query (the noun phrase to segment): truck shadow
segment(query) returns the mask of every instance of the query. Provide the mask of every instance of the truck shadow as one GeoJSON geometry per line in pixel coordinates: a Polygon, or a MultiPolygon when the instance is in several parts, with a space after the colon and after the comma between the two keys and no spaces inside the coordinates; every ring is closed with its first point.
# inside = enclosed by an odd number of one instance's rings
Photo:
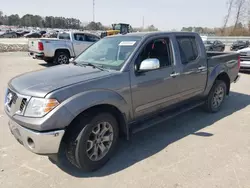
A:
{"type": "Polygon", "coordinates": [[[69,174],[76,177],[82,177],[86,178],[91,177],[100,177],[105,176],[116,173],[125,169],[163,150],[166,150],[167,146],[189,135],[199,136],[201,140],[204,137],[210,137],[214,135],[212,133],[204,132],[199,132],[199,130],[211,125],[216,122],[246,107],[250,104],[250,96],[245,94],[235,92],[231,92],[230,97],[226,100],[222,110],[215,114],[210,114],[203,111],[199,108],[193,110],[173,119],[157,125],[157,126],[147,129],[132,136],[132,138],[128,141],[122,140],[120,143],[119,148],[116,154],[104,167],[99,170],[95,172],[89,173],[85,173],[73,167],[64,159],[60,164],[56,164],[60,169],[69,174]]]}
{"type": "Polygon", "coordinates": [[[45,62],[46,63],[39,63],[39,65],[47,68],[54,66],[56,65],[54,64],[49,64],[45,62]]]}

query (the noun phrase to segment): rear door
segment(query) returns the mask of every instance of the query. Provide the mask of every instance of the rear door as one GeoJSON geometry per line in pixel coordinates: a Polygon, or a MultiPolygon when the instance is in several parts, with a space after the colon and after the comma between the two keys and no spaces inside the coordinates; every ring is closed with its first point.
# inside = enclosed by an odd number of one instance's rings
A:
{"type": "Polygon", "coordinates": [[[181,97],[180,100],[185,100],[199,95],[203,93],[205,89],[207,80],[207,61],[206,57],[204,57],[202,50],[199,46],[198,39],[194,36],[176,36],[180,57],[177,61],[179,61],[180,69],[178,72],[181,74],[177,77],[178,81],[178,85],[181,97]]]}
{"type": "Polygon", "coordinates": [[[75,55],[76,56],[77,56],[87,48],[91,44],[88,40],[87,42],[87,38],[85,34],[83,33],[74,33],[73,35],[73,39],[72,39],[75,55]]]}

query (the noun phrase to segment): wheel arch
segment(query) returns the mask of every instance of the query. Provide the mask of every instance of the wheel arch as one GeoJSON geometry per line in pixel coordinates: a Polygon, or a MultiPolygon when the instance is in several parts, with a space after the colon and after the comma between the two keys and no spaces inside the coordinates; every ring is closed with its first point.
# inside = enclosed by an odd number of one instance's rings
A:
{"type": "MultiPolygon", "coordinates": [[[[80,120],[82,120],[82,118],[86,118],[87,119],[92,116],[99,113],[104,112],[106,112],[112,114],[115,118],[118,124],[119,132],[120,135],[122,136],[126,136],[128,140],[129,135],[126,117],[125,114],[120,111],[116,106],[109,104],[99,104],[90,107],[84,110],[75,117],[71,122],[65,129],[65,134],[63,138],[63,140],[67,139],[67,138],[70,134],[71,130],[75,129],[75,127],[77,124],[76,122],[80,120]]],[[[79,127],[79,130],[83,128],[84,127],[79,127]]]]}
{"type": "Polygon", "coordinates": [[[60,49],[56,49],[54,55],[55,57],[56,55],[56,54],[60,52],[64,52],[68,54],[69,58],[71,57],[71,54],[69,49],[65,48],[58,48],[60,49]]]}
{"type": "Polygon", "coordinates": [[[224,81],[227,87],[227,93],[225,94],[229,95],[230,89],[230,84],[231,86],[230,82],[230,79],[227,73],[225,72],[220,73],[216,78],[215,81],[219,80],[224,81]]]}

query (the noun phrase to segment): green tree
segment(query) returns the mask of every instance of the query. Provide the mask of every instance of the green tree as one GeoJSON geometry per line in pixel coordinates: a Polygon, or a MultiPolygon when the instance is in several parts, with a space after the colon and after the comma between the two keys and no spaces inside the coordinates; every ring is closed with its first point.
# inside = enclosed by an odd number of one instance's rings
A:
{"type": "Polygon", "coordinates": [[[20,18],[18,14],[14,14],[16,15],[13,14],[9,16],[8,17],[8,25],[12,25],[16,26],[20,25],[20,18]]]}
{"type": "Polygon", "coordinates": [[[158,31],[158,27],[157,29],[154,25],[152,25],[148,26],[145,30],[146,31],[158,31]]]}
{"type": "Polygon", "coordinates": [[[83,28],[86,30],[105,30],[105,27],[99,22],[91,22],[83,28]]]}

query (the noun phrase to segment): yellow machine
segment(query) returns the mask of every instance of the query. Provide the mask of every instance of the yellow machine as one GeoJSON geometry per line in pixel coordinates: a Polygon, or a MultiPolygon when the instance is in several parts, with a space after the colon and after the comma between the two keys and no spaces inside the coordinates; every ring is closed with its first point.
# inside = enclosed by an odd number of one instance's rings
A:
{"type": "Polygon", "coordinates": [[[112,30],[108,30],[102,33],[101,34],[101,38],[108,36],[119,34],[125,34],[131,32],[132,28],[129,24],[121,23],[117,23],[119,24],[112,24],[112,30]]]}

